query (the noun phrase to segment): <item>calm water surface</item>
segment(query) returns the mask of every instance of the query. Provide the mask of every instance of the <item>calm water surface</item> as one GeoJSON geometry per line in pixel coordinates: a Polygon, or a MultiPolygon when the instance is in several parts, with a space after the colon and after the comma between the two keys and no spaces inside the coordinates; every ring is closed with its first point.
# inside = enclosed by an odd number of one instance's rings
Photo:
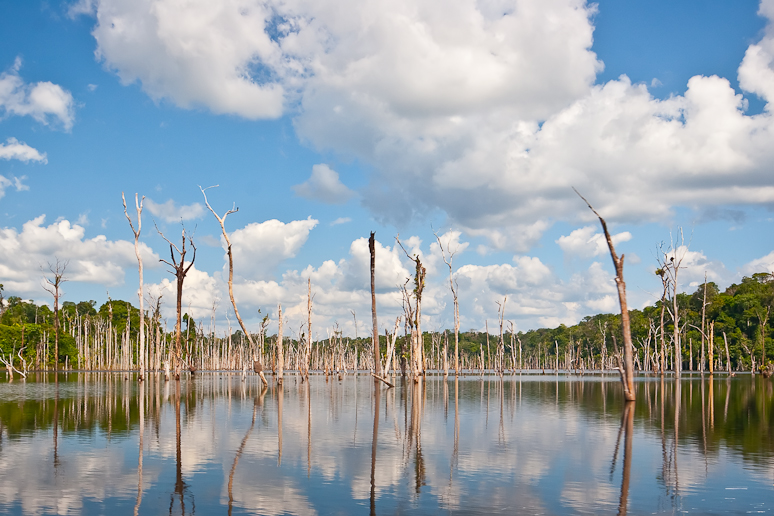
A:
{"type": "Polygon", "coordinates": [[[7,514],[425,514],[533,514],[772,513],[774,508],[774,452],[772,382],[763,378],[685,375],[682,380],[641,377],[637,383],[637,403],[625,408],[617,376],[534,375],[449,377],[431,376],[419,384],[395,378],[396,388],[374,390],[374,380],[367,375],[336,377],[312,376],[308,383],[290,375],[282,388],[262,389],[257,377],[207,373],[167,383],[154,377],[142,385],[113,373],[74,373],[36,377],[0,383],[0,513],[7,514]]]}

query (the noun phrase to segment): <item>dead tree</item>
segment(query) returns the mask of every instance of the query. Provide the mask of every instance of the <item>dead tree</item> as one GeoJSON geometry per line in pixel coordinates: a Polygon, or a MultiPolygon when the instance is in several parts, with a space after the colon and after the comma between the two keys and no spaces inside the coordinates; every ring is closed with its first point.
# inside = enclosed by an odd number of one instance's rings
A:
{"type": "Polygon", "coordinates": [[[685,251],[678,255],[678,250],[684,246],[684,239],[681,227],[680,229],[680,246],[676,246],[674,241],[670,238],[670,248],[666,251],[660,249],[663,259],[659,261],[661,262],[659,271],[662,271],[662,282],[666,278],[664,285],[669,295],[672,306],[669,310],[674,322],[673,338],[674,352],[674,371],[677,377],[680,377],[682,366],[682,353],[680,339],[680,318],[678,302],[678,280],[679,270],[684,267],[681,265],[686,253],[685,251]]]}
{"type": "Polygon", "coordinates": [[[186,267],[185,257],[187,253],[186,244],[186,232],[184,226],[182,230],[182,246],[179,248],[168,239],[156,226],[156,228],[161,237],[170,245],[170,250],[171,262],[161,259],[160,261],[170,266],[174,270],[168,271],[176,277],[176,315],[175,338],[175,345],[173,354],[175,378],[179,381],[182,359],[181,348],[182,296],[184,280],[187,274],[195,262],[196,248],[191,235],[187,237],[190,246],[193,250],[193,255],[191,260],[186,267]],[[178,255],[178,258],[175,257],[175,251],[178,255]]]}
{"type": "Polygon", "coordinates": [[[665,272],[663,268],[658,268],[655,272],[661,279],[663,288],[661,300],[660,321],[660,375],[663,376],[665,372],[665,352],[666,348],[664,326],[664,319],[666,308],[666,297],[669,286],[668,285],[668,280],[665,272]]]}
{"type": "Polygon", "coordinates": [[[58,372],[59,352],[59,300],[61,296],[61,284],[67,281],[64,276],[69,261],[60,262],[60,259],[55,259],[55,264],[48,263],[49,270],[54,278],[44,278],[46,284],[43,288],[53,296],[54,300],[54,313],[55,317],[54,324],[55,333],[54,368],[55,372],[58,372]]]}
{"type": "MultiPolygon", "coordinates": [[[[507,299],[506,295],[503,300],[502,305],[498,300],[498,309],[499,331],[498,352],[497,350],[498,358],[498,373],[502,378],[504,367],[503,368],[504,357],[504,347],[505,347],[503,331],[504,315],[505,306],[507,299]]],[[[558,350],[557,352],[557,365],[558,363],[558,350]]]]}
{"type": "Polygon", "coordinates": [[[377,376],[381,375],[381,363],[379,345],[379,340],[376,305],[375,290],[375,233],[371,231],[369,240],[370,262],[370,274],[371,296],[372,318],[372,338],[373,348],[374,372],[377,376]]]}
{"type": "Polygon", "coordinates": [[[145,375],[145,332],[143,286],[143,263],[139,248],[139,238],[141,231],[142,221],[141,217],[143,206],[144,196],[138,200],[138,193],[135,194],[135,200],[137,215],[137,228],[135,229],[133,222],[127,211],[127,205],[122,191],[122,198],[125,215],[128,221],[134,235],[135,245],[135,253],[138,261],[139,275],[139,315],[140,319],[139,338],[139,367],[140,371],[138,380],[143,382],[145,375]]]}
{"type": "Polygon", "coordinates": [[[633,345],[631,335],[630,319],[627,305],[626,290],[623,273],[624,259],[624,255],[618,256],[615,250],[612,238],[607,228],[606,222],[592,206],[578,191],[573,188],[576,193],[587,205],[590,209],[598,218],[601,224],[608,246],[609,250],[616,272],[616,282],[621,312],[622,326],[622,330],[624,342],[624,352],[623,367],[619,367],[623,389],[626,401],[635,401],[635,396],[633,378],[634,373],[633,368],[633,345]]]}
{"type": "Polygon", "coordinates": [[[311,278],[308,278],[308,300],[307,313],[308,317],[307,322],[307,333],[305,357],[305,375],[308,381],[312,346],[312,303],[313,297],[311,291],[311,278]]]}
{"type": "Polygon", "coordinates": [[[765,345],[765,328],[769,318],[771,310],[771,306],[766,306],[764,307],[759,307],[755,309],[755,314],[758,319],[761,337],[761,345],[762,349],[761,354],[761,373],[768,378],[771,374],[766,356],[765,345]]]}
{"type": "Polygon", "coordinates": [[[705,356],[705,336],[706,308],[708,306],[707,299],[707,273],[705,270],[705,279],[703,289],[702,317],[702,323],[701,333],[702,337],[701,346],[701,364],[700,369],[702,373],[704,372],[705,356]]]}
{"type": "Polygon", "coordinates": [[[9,381],[13,381],[13,373],[14,371],[19,374],[22,378],[26,379],[28,370],[27,363],[23,357],[22,353],[26,347],[22,347],[17,354],[19,358],[22,369],[20,370],[16,368],[13,364],[15,359],[13,353],[9,353],[7,358],[2,354],[0,352],[0,361],[4,364],[6,368],[8,373],[9,381]]]}
{"type": "Polygon", "coordinates": [[[283,331],[283,321],[281,304],[278,304],[278,330],[276,348],[276,350],[277,383],[281,385],[283,382],[284,358],[283,331]]]}
{"type": "Polygon", "coordinates": [[[400,241],[398,236],[396,236],[396,241],[409,259],[415,263],[415,270],[413,295],[415,302],[412,308],[410,297],[405,285],[402,288],[404,296],[404,308],[407,308],[406,314],[408,324],[411,329],[412,366],[416,382],[419,375],[423,375],[425,371],[424,352],[424,341],[421,329],[421,306],[422,296],[425,284],[426,269],[422,264],[419,255],[410,256],[400,241]]]}
{"type": "Polygon", "coordinates": [[[458,297],[458,284],[456,278],[454,277],[452,264],[454,256],[458,249],[452,251],[447,244],[447,249],[444,249],[441,238],[434,232],[444,261],[449,269],[449,278],[450,288],[453,298],[454,322],[455,348],[454,362],[455,370],[455,375],[459,375],[459,331],[460,323],[458,297]]]}
{"type": "MultiPolygon", "coordinates": [[[[228,279],[229,295],[235,315],[245,336],[246,336],[250,345],[251,349],[255,349],[255,343],[252,336],[246,327],[239,313],[235,300],[233,292],[233,260],[232,245],[225,227],[225,223],[226,217],[230,214],[238,212],[238,208],[234,206],[221,217],[214,210],[209,203],[206,194],[206,189],[218,187],[215,185],[207,188],[203,188],[199,186],[205,200],[205,204],[218,221],[222,230],[222,234],[227,245],[227,253],[229,264],[229,275],[228,279]]],[[[262,367],[254,367],[254,369],[259,369],[258,373],[264,385],[268,384],[262,371],[262,367]]]]}

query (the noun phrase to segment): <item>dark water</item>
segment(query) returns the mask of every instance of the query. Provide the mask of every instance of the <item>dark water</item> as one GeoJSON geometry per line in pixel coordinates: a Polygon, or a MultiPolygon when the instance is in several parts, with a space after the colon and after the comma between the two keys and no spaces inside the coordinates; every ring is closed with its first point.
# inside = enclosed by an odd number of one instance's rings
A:
{"type": "Polygon", "coordinates": [[[0,383],[0,513],[7,514],[453,514],[534,514],[771,513],[774,506],[774,452],[772,382],[758,377],[686,376],[680,381],[651,377],[638,379],[636,404],[625,409],[617,376],[527,375],[447,378],[431,376],[419,384],[397,378],[394,390],[381,387],[376,394],[372,377],[348,375],[341,381],[314,375],[306,384],[290,375],[283,389],[261,389],[257,377],[207,373],[178,383],[125,381],[122,374],[61,374],[57,386],[52,375],[0,383]]]}

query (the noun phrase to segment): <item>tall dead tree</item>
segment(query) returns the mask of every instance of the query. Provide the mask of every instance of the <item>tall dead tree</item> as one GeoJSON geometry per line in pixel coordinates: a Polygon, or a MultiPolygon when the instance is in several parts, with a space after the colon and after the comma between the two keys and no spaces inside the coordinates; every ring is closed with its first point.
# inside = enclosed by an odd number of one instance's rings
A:
{"type": "Polygon", "coordinates": [[[626,290],[623,273],[624,259],[624,254],[618,256],[615,250],[614,245],[605,220],[579,192],[573,188],[577,195],[586,203],[589,208],[598,218],[601,224],[608,246],[609,250],[616,272],[616,282],[621,312],[622,326],[622,331],[624,343],[624,354],[623,367],[619,367],[623,389],[626,401],[635,401],[635,396],[633,379],[634,373],[633,368],[633,348],[629,315],[626,296],[626,290]]]}
{"type": "MultiPolygon", "coordinates": [[[[215,185],[207,188],[203,188],[199,186],[205,200],[205,204],[218,221],[222,230],[222,234],[227,245],[227,253],[229,264],[229,273],[228,280],[229,296],[235,315],[244,335],[247,337],[251,349],[255,349],[255,343],[252,336],[246,327],[239,313],[235,300],[233,292],[233,260],[232,245],[225,227],[225,221],[228,215],[239,211],[235,205],[221,217],[214,210],[209,203],[206,194],[206,189],[218,187],[215,185]]],[[[262,371],[262,365],[260,364],[254,364],[254,368],[258,373],[264,385],[268,384],[262,371]]]]}
{"type": "Polygon", "coordinates": [[[447,246],[445,250],[441,240],[437,233],[434,233],[436,237],[444,261],[449,269],[449,278],[450,288],[453,298],[454,322],[455,350],[454,361],[455,375],[459,375],[459,332],[460,322],[458,296],[458,284],[453,272],[452,262],[457,249],[453,251],[447,246]]]}
{"type": "Polygon", "coordinates": [[[705,335],[706,309],[708,305],[707,300],[707,273],[705,270],[705,279],[703,287],[702,317],[701,326],[701,338],[702,336],[701,345],[701,362],[700,369],[702,373],[704,372],[705,356],[705,335]]]}
{"type": "Polygon", "coordinates": [[[660,268],[662,279],[666,277],[665,287],[670,299],[672,305],[669,311],[674,323],[673,334],[673,353],[674,371],[676,376],[680,378],[682,367],[682,351],[680,337],[680,316],[678,302],[678,280],[679,270],[684,267],[681,265],[687,252],[684,243],[682,228],[679,228],[680,241],[678,246],[671,237],[670,240],[670,248],[666,251],[660,249],[662,257],[660,261],[660,268]]]}
{"type": "Polygon", "coordinates": [[[415,271],[414,280],[415,288],[413,289],[414,305],[412,308],[409,294],[404,284],[402,288],[404,296],[404,308],[409,328],[411,329],[412,367],[416,382],[418,376],[423,375],[425,371],[424,350],[424,341],[421,329],[421,305],[423,292],[425,284],[426,268],[423,266],[419,255],[410,256],[396,235],[396,241],[409,259],[415,263],[415,271]]]}
{"type": "Polygon", "coordinates": [[[134,235],[134,241],[135,253],[138,261],[139,275],[139,290],[138,294],[139,300],[139,315],[140,319],[139,338],[139,367],[140,371],[138,381],[143,381],[145,376],[145,333],[143,283],[143,263],[139,248],[139,237],[141,232],[142,222],[141,216],[143,207],[144,196],[138,200],[138,193],[135,194],[135,200],[137,215],[137,228],[135,229],[133,222],[127,211],[127,205],[122,191],[122,198],[125,215],[128,221],[134,235]]]}
{"type": "Polygon", "coordinates": [[[176,311],[175,344],[173,354],[173,364],[176,380],[180,380],[180,371],[182,360],[181,335],[182,311],[182,297],[184,280],[187,274],[195,262],[196,248],[191,235],[187,238],[185,227],[182,230],[182,246],[179,248],[174,244],[156,227],[159,234],[170,246],[170,250],[171,262],[160,258],[160,261],[170,266],[174,270],[168,271],[176,277],[176,311]],[[194,252],[191,260],[186,267],[185,257],[188,251],[186,248],[186,238],[194,252]],[[175,255],[176,251],[178,255],[177,259],[175,255]]]}
{"type": "Polygon", "coordinates": [[[55,318],[54,323],[55,339],[54,362],[54,370],[58,373],[59,353],[59,331],[60,327],[59,318],[59,300],[61,296],[61,283],[68,281],[63,277],[69,261],[60,262],[60,259],[56,259],[54,264],[48,264],[49,270],[52,274],[52,278],[44,278],[46,284],[43,288],[53,296],[54,300],[54,312],[55,318]]]}
{"type": "Polygon", "coordinates": [[[313,297],[311,291],[311,278],[308,278],[308,298],[307,313],[308,317],[307,322],[307,337],[306,341],[305,364],[304,366],[305,370],[305,375],[308,381],[312,346],[312,303],[313,297]]]}
{"type": "Polygon", "coordinates": [[[283,382],[284,358],[283,331],[283,321],[281,304],[278,304],[278,330],[276,348],[276,350],[277,383],[281,385],[283,382]]]}
{"type": "Polygon", "coordinates": [[[379,340],[376,305],[375,290],[375,233],[371,231],[369,240],[370,262],[370,274],[371,296],[372,318],[372,340],[373,346],[374,372],[377,375],[381,375],[381,363],[379,345],[379,340]]]}
{"type": "Polygon", "coordinates": [[[666,299],[668,288],[668,279],[663,268],[658,268],[655,272],[661,279],[663,288],[661,301],[660,320],[660,376],[664,375],[666,366],[665,357],[666,346],[665,341],[664,320],[666,308],[666,299]]]}
{"type": "MultiPolygon", "coordinates": [[[[498,300],[498,303],[499,336],[497,358],[498,363],[497,367],[499,375],[502,377],[504,369],[503,365],[504,361],[504,349],[505,347],[503,331],[504,315],[505,306],[507,299],[505,295],[502,304],[498,300]]],[[[557,352],[557,361],[558,359],[558,350],[557,352]]]]}

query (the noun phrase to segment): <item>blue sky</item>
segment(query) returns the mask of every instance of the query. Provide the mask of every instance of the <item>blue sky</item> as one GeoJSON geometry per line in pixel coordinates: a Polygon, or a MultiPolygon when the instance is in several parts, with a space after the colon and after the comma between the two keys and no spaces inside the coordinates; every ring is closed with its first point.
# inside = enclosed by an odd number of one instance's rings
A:
{"type": "Polygon", "coordinates": [[[750,273],[774,268],[771,207],[774,200],[774,125],[767,105],[774,96],[774,32],[766,16],[774,16],[774,2],[734,1],[628,2],[563,0],[474,3],[461,0],[442,9],[432,1],[399,3],[357,2],[202,2],[94,0],[62,3],[0,1],[0,240],[0,278],[6,294],[45,301],[41,268],[56,258],[69,261],[65,299],[135,299],[137,275],[131,233],[122,211],[120,193],[146,195],[141,242],[145,244],[147,296],[163,294],[169,316],[173,297],[164,268],[156,265],[168,252],[152,221],[169,236],[179,235],[181,216],[198,243],[196,267],[185,302],[196,317],[208,319],[214,302],[222,322],[229,306],[221,271],[224,261],[217,222],[203,207],[199,186],[221,185],[207,194],[221,214],[235,203],[241,210],[226,220],[235,243],[237,299],[253,325],[259,308],[274,315],[279,301],[292,321],[303,318],[306,277],[313,277],[318,332],[335,324],[354,334],[353,309],[364,333],[368,299],[363,239],[373,230],[380,242],[380,326],[391,328],[401,306],[397,286],[410,271],[410,263],[393,247],[396,234],[424,256],[431,276],[425,303],[426,329],[452,326],[447,272],[431,229],[460,249],[453,262],[459,282],[463,328],[480,328],[497,317],[497,301],[507,295],[506,316],[520,329],[574,322],[585,315],[617,309],[609,257],[599,245],[599,227],[569,186],[578,187],[621,235],[631,304],[640,307],[657,296],[656,246],[683,226],[686,242],[682,289],[692,291],[705,272],[723,287],[750,273]]]}

